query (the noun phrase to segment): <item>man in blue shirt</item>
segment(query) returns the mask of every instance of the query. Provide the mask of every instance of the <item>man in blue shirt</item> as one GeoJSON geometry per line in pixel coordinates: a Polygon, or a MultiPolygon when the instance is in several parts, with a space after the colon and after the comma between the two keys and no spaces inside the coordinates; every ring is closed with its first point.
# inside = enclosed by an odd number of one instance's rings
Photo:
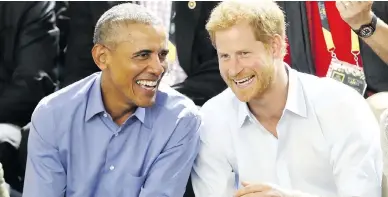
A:
{"type": "Polygon", "coordinates": [[[110,9],[101,16],[95,28],[92,56],[96,64],[102,71],[85,78],[43,99],[33,113],[29,140],[27,166],[23,197],[57,197],[61,196],[84,197],[155,197],[160,196],[177,197],[183,195],[193,163],[198,151],[201,122],[197,109],[193,102],[168,86],[158,85],[166,68],[167,38],[160,21],[143,7],[133,4],[121,4],[110,9]]]}

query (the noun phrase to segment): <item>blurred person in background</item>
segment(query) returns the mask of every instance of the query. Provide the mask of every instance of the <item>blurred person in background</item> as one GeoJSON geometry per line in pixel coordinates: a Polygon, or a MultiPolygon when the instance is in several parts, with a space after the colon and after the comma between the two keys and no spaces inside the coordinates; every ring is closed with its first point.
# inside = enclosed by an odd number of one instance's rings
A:
{"type": "Polygon", "coordinates": [[[58,47],[59,31],[55,24],[56,20],[54,10],[55,2],[45,2],[0,2],[0,161],[3,165],[5,181],[10,184],[13,189],[21,191],[21,184],[18,176],[18,162],[17,151],[21,138],[20,128],[26,125],[30,120],[31,115],[38,102],[45,96],[51,93],[55,90],[55,82],[56,78],[53,73],[56,63],[56,59],[58,55],[58,47]]]}
{"type": "MultiPolygon", "coordinates": [[[[372,10],[373,1],[337,1],[336,5],[342,18],[373,51],[388,65],[388,25],[382,20],[376,16],[372,10]]],[[[385,14],[387,15],[388,10],[385,10],[385,14]]],[[[387,7],[388,5],[384,5],[387,7]]]]}

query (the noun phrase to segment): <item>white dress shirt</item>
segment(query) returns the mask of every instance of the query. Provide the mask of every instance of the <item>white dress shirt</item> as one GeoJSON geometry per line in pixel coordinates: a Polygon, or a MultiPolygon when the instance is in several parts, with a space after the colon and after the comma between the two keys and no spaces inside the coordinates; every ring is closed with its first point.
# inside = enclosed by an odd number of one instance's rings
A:
{"type": "Polygon", "coordinates": [[[324,197],[333,197],[337,196],[346,197],[381,197],[382,163],[382,152],[380,146],[380,137],[379,126],[376,119],[364,98],[351,88],[329,78],[319,78],[289,69],[289,84],[288,95],[285,109],[277,127],[278,139],[269,133],[255,118],[249,111],[246,103],[240,102],[229,88],[219,95],[208,101],[202,108],[204,127],[201,134],[201,148],[193,168],[192,179],[193,187],[197,197],[231,197],[243,181],[254,183],[269,183],[276,184],[285,189],[296,190],[324,197]]]}

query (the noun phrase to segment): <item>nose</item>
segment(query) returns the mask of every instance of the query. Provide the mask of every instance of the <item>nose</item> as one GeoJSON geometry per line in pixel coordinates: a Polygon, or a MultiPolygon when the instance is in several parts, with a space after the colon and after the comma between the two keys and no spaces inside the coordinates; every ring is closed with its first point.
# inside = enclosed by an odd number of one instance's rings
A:
{"type": "Polygon", "coordinates": [[[228,68],[228,74],[230,77],[234,77],[238,75],[242,70],[243,69],[241,65],[240,67],[240,63],[238,59],[238,58],[233,57],[233,59],[232,57],[228,63],[229,64],[228,66],[229,70],[228,68]]]}
{"type": "Polygon", "coordinates": [[[148,67],[150,71],[150,73],[154,74],[155,76],[159,76],[164,72],[165,72],[166,67],[167,63],[165,61],[161,61],[158,55],[154,55],[151,61],[150,62],[148,67]]]}

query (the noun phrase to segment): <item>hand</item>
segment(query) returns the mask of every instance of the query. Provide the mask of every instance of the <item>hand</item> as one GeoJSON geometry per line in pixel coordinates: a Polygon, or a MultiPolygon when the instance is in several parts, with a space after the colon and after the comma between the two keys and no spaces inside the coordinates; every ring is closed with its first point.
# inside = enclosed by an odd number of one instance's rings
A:
{"type": "Polygon", "coordinates": [[[274,185],[268,184],[251,184],[246,182],[242,182],[243,188],[240,189],[236,192],[235,197],[286,197],[291,196],[289,192],[285,191],[274,185]]]}
{"type": "Polygon", "coordinates": [[[370,23],[372,20],[373,15],[372,8],[373,1],[336,1],[336,6],[343,20],[353,29],[359,29],[362,25],[370,23]]]}

